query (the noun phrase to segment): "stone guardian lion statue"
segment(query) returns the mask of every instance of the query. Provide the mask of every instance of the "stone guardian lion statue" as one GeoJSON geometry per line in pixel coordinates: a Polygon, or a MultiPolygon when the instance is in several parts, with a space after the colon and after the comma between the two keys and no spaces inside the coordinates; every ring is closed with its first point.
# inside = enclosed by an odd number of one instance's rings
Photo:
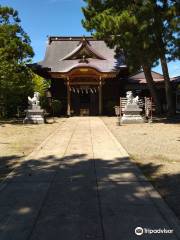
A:
{"type": "Polygon", "coordinates": [[[38,92],[34,92],[34,96],[32,98],[28,96],[28,102],[31,107],[35,106],[39,106],[40,104],[39,97],[40,99],[40,93],[38,92]]]}

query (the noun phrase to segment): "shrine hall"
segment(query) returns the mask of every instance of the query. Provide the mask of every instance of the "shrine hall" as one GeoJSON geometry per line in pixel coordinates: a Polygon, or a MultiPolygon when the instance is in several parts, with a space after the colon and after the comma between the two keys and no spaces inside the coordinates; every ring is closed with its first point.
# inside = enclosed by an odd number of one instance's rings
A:
{"type": "MultiPolygon", "coordinates": [[[[127,90],[136,90],[139,94],[148,96],[150,94],[145,79],[144,73],[142,72],[129,78],[128,73],[128,68],[125,62],[125,58],[123,52],[117,56],[115,49],[109,48],[103,40],[96,40],[92,37],[64,37],[50,36],[48,40],[45,56],[43,61],[33,64],[33,71],[46,79],[51,79],[51,87],[50,89],[52,98],[61,101],[63,107],[60,114],[88,116],[89,115],[93,116],[98,115],[109,115],[115,112],[114,111],[113,106],[118,105],[120,96],[124,96],[127,90]]],[[[163,99],[165,99],[163,81],[164,83],[163,75],[153,72],[153,76],[154,80],[157,85],[163,99]]]]}

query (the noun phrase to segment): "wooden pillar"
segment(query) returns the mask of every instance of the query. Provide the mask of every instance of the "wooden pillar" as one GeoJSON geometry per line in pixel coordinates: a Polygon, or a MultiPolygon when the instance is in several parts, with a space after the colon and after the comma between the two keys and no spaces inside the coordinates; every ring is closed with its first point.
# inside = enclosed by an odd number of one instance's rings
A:
{"type": "Polygon", "coordinates": [[[70,89],[69,76],[67,79],[67,116],[70,116],[71,114],[71,94],[70,89]]]}
{"type": "Polygon", "coordinates": [[[102,79],[100,75],[99,88],[99,115],[102,115],[102,79]]]}

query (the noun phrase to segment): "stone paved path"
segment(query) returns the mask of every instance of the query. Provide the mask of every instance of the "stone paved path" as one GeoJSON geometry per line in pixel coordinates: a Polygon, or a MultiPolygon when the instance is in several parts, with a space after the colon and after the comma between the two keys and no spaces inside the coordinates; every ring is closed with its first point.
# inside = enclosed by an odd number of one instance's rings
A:
{"type": "Polygon", "coordinates": [[[0,187],[0,240],[89,240],[134,240],[138,239],[169,240],[178,240],[179,229],[178,222],[174,216],[164,203],[160,197],[142,175],[140,171],[129,160],[127,154],[106,127],[100,118],[96,117],[89,117],[81,118],[77,117],[75,118],[70,118],[37,149],[29,156],[27,160],[10,174],[6,180],[0,187]],[[141,236],[135,236],[134,229],[139,226],[146,228],[157,229],[161,228],[174,229],[175,234],[144,234],[141,236]]]}

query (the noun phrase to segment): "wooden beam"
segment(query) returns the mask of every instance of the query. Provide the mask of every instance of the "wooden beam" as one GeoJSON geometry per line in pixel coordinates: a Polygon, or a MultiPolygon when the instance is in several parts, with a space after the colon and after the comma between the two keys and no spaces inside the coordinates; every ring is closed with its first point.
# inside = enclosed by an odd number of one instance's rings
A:
{"type": "Polygon", "coordinates": [[[100,76],[104,78],[104,79],[108,79],[115,78],[117,75],[117,73],[114,73],[110,72],[104,73],[98,72],[94,70],[90,70],[87,72],[80,72],[79,69],[75,69],[65,73],[55,72],[49,72],[49,73],[52,78],[58,78],[60,79],[69,77],[73,79],[75,78],[82,77],[87,78],[85,77],[96,78],[98,80],[100,76]]]}
{"type": "Polygon", "coordinates": [[[93,85],[97,86],[100,84],[97,82],[71,82],[68,84],[73,85],[84,85],[82,86],[87,85],[93,85]]]}

